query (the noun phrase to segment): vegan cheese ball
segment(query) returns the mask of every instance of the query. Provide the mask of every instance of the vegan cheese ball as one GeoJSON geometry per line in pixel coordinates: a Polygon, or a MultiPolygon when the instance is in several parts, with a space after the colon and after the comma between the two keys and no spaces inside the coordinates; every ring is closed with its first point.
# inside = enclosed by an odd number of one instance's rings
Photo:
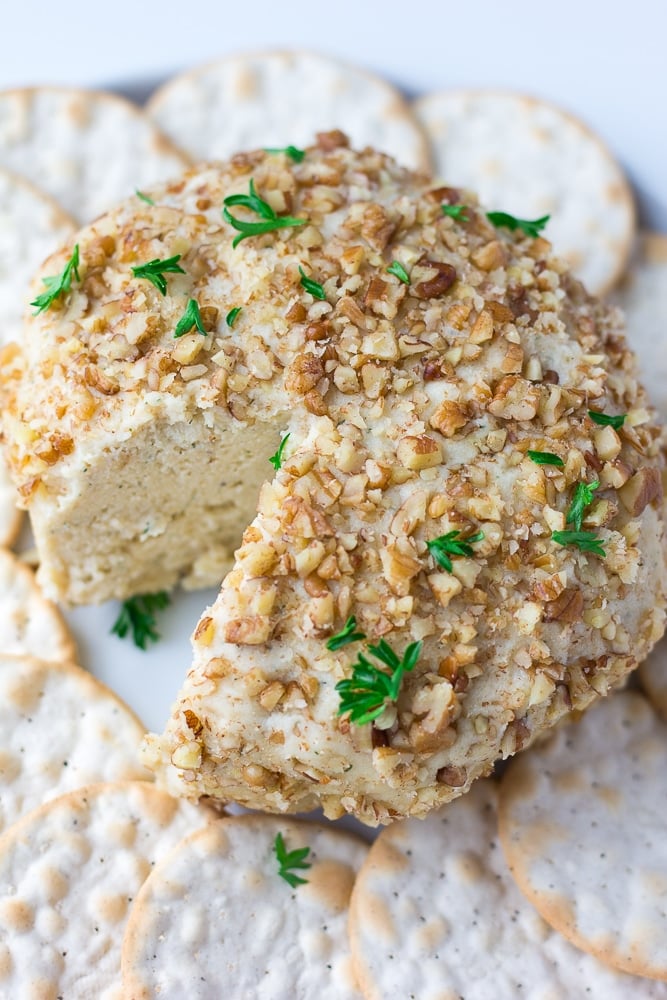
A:
{"type": "Polygon", "coordinates": [[[204,794],[275,812],[322,807],[330,818],[349,812],[371,825],[426,812],[457,795],[572,709],[581,709],[622,681],[662,635],[667,584],[662,495],[665,439],[638,381],[619,315],[588,296],[543,239],[493,224],[469,193],[439,187],[371,149],[353,153],[340,133],[326,133],[307,151],[255,152],[195,169],[98,219],[44,266],[44,276],[57,275],[79,248],[78,276],[51,307],[29,321],[22,343],[4,354],[5,435],[13,474],[31,516],[40,555],[40,580],[50,596],[73,604],[214,581],[244,534],[218,598],[194,630],[194,661],[163,737],[149,737],[144,757],[170,792],[195,798],[204,794]]]}

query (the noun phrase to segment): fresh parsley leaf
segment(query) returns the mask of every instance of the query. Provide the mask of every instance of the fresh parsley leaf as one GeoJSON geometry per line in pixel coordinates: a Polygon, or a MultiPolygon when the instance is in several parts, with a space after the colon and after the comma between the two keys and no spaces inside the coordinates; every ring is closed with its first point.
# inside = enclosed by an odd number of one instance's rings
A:
{"type": "Polygon", "coordinates": [[[277,833],[274,843],[274,851],[279,867],[278,873],[293,889],[302,884],[307,884],[308,880],[301,877],[294,873],[295,870],[308,870],[312,865],[305,860],[310,852],[309,847],[287,851],[282,834],[277,833]]]}
{"type": "Polygon", "coordinates": [[[351,722],[357,725],[363,725],[376,719],[382,714],[388,704],[393,704],[397,701],[404,673],[412,671],[421,653],[423,645],[421,640],[409,645],[401,660],[383,638],[375,645],[368,645],[367,651],[391,671],[389,672],[376,666],[361,651],[353,667],[352,676],[336,684],[335,690],[340,694],[340,703],[337,715],[348,714],[351,722]]]}
{"type": "Polygon", "coordinates": [[[42,281],[47,290],[30,303],[36,310],[35,315],[49,309],[55,300],[70,291],[73,276],[80,282],[78,267],[80,262],[79,257],[79,244],[75,244],[72,254],[60,275],[44,277],[42,281]]]}
{"type": "Polygon", "coordinates": [[[207,333],[204,327],[198,303],[195,299],[190,299],[183,315],[177,324],[174,334],[174,338],[178,338],[188,333],[195,327],[204,337],[207,333]]]}
{"type": "Polygon", "coordinates": [[[606,556],[602,541],[592,531],[554,531],[551,538],[558,544],[562,546],[572,545],[578,548],[583,552],[591,552],[602,557],[606,556]]]}
{"type": "Polygon", "coordinates": [[[282,466],[283,453],[287,442],[291,434],[287,433],[281,440],[280,444],[275,454],[269,458],[269,461],[273,466],[276,471],[280,470],[282,466]]]}
{"type": "Polygon", "coordinates": [[[552,453],[539,451],[528,450],[527,453],[528,457],[537,465],[551,465],[561,467],[565,466],[563,460],[557,455],[552,453]]]}
{"type": "Polygon", "coordinates": [[[436,563],[450,573],[454,570],[450,556],[464,556],[471,557],[473,553],[472,544],[482,540],[485,536],[483,530],[465,539],[460,538],[460,531],[454,530],[442,536],[427,542],[427,546],[436,563]]]}
{"type": "Polygon", "coordinates": [[[232,328],[238,316],[242,312],[242,307],[234,307],[227,313],[226,318],[226,325],[230,328],[232,328]]]}
{"type": "Polygon", "coordinates": [[[135,189],[135,195],[141,200],[147,204],[153,206],[155,203],[152,198],[140,191],[139,189],[135,189]]]}
{"type": "Polygon", "coordinates": [[[278,216],[270,204],[259,197],[256,191],[253,178],[249,183],[249,193],[245,195],[241,194],[228,196],[224,201],[223,217],[240,234],[234,238],[232,245],[236,247],[242,240],[252,236],[284,228],[306,225],[307,219],[299,219],[288,216],[278,216]],[[236,218],[229,212],[229,208],[236,206],[244,207],[254,212],[264,221],[256,222],[249,222],[236,218]]]}
{"type": "Polygon", "coordinates": [[[397,277],[400,281],[407,285],[410,285],[410,278],[402,264],[398,261],[394,260],[386,269],[388,273],[390,273],[397,277]]]}
{"type": "Polygon", "coordinates": [[[592,504],[594,500],[594,492],[599,488],[600,484],[597,480],[589,484],[582,482],[577,483],[572,501],[566,515],[566,524],[573,524],[577,532],[581,530],[583,518],[586,508],[592,504]]]}
{"type": "Polygon", "coordinates": [[[615,416],[609,415],[596,411],[589,410],[588,413],[593,422],[601,426],[610,426],[616,430],[620,429],[624,424],[628,414],[614,415],[615,416]]]}
{"type": "Polygon", "coordinates": [[[488,212],[487,217],[491,223],[495,226],[509,229],[513,231],[519,229],[529,236],[537,238],[550,219],[550,215],[547,215],[535,220],[523,220],[503,212],[488,212]]]}
{"type": "Polygon", "coordinates": [[[158,259],[154,259],[145,264],[131,268],[132,272],[135,277],[148,280],[165,296],[167,291],[167,283],[164,273],[186,273],[179,263],[182,255],[178,254],[174,256],[163,260],[158,259]]]}
{"type": "Polygon", "coordinates": [[[361,631],[356,631],[356,616],[349,616],[344,627],[340,632],[329,638],[326,642],[326,648],[330,651],[336,651],[353,642],[364,640],[366,637],[365,633],[361,631]]]}
{"type": "Polygon", "coordinates": [[[326,294],[322,285],[309,278],[308,277],[301,266],[299,266],[299,272],[301,276],[300,282],[304,289],[308,292],[315,298],[321,301],[326,301],[326,294]]]}
{"type": "Polygon", "coordinates": [[[460,204],[451,205],[447,204],[442,204],[441,207],[443,215],[465,222],[469,221],[469,215],[464,214],[467,210],[467,206],[460,204]]]}
{"type": "Polygon", "coordinates": [[[117,619],[110,632],[123,639],[131,632],[135,645],[142,650],[146,650],[148,641],[157,641],[160,637],[156,629],[156,612],[165,608],[170,604],[170,596],[165,591],[152,594],[138,595],[124,601],[117,619]]]}
{"type": "Polygon", "coordinates": [[[276,154],[284,153],[296,163],[301,163],[305,157],[306,153],[305,150],[300,149],[292,145],[285,146],[287,147],[268,148],[264,148],[265,153],[276,154]]]}

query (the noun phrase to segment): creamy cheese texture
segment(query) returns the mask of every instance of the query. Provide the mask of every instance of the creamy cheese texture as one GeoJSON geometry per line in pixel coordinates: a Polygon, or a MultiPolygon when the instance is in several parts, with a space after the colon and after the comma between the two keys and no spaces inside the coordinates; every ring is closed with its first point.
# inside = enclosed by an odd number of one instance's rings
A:
{"type": "MultiPolygon", "coordinates": [[[[208,795],[278,812],[322,807],[331,818],[349,812],[372,824],[426,812],[456,795],[573,708],[582,708],[622,681],[662,634],[667,585],[662,496],[665,439],[639,383],[618,313],[590,298],[544,240],[493,227],[471,194],[435,185],[372,150],[353,153],[340,133],[325,133],[300,162],[260,151],[196,169],[150,193],[154,206],[133,198],[80,233],[81,282],[54,308],[29,322],[23,345],[4,351],[5,433],[13,474],[31,516],[41,557],[40,578],[50,595],[75,604],[215,579],[244,534],[217,600],[194,630],[194,661],[163,737],[150,737],[144,755],[164,786],[189,798],[208,795]],[[382,637],[400,657],[410,642],[423,641],[419,661],[377,723],[358,726],[339,714],[338,682],[350,676],[362,641],[329,653],[325,642],[352,614],[370,642],[382,637]],[[226,196],[248,193],[250,182],[275,213],[304,221],[232,244],[237,233],[220,214],[226,196]],[[603,544],[605,556],[558,544],[578,482],[597,483],[580,528],[603,544]],[[447,568],[436,563],[426,543],[450,532],[484,536],[447,568]],[[168,274],[167,295],[132,274],[132,266],[178,255],[185,274],[168,274]],[[175,328],[191,297],[198,301],[205,330],[174,339],[175,328]],[[627,415],[620,429],[594,423],[588,411],[627,415]],[[528,450],[557,454],[563,466],[534,464],[528,450]],[[304,289],[301,272],[323,287],[324,301],[304,289]],[[267,462],[289,432],[280,470],[267,462]],[[394,260],[404,267],[409,284],[386,270],[394,260]],[[466,204],[456,219],[443,212],[442,205],[466,204]],[[242,309],[230,329],[224,318],[235,307],[242,309]]],[[[45,274],[57,274],[73,250],[71,244],[45,265],[45,274]]],[[[238,204],[230,211],[247,223],[262,219],[238,204]]]]}

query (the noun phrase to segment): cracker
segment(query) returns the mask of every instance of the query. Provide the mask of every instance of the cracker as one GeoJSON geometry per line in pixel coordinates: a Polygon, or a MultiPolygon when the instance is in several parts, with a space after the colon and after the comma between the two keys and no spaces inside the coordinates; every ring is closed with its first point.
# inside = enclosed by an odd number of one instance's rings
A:
{"type": "Polygon", "coordinates": [[[102,92],[62,88],[41,87],[0,92],[0,164],[24,176],[53,197],[79,222],[88,222],[137,189],[178,174],[187,166],[187,158],[170,143],[137,107],[120,97],[102,92]]]}
{"type": "Polygon", "coordinates": [[[333,828],[281,818],[250,816],[224,819],[182,842],[148,879],[131,912],[123,948],[123,984],[127,997],[144,998],[216,1000],[222,996],[282,1000],[291,996],[304,1000],[350,1000],[359,997],[353,981],[347,941],[348,902],[354,879],[366,852],[366,846],[354,836],[333,828]],[[282,833],[287,850],[310,846],[310,870],[299,872],[308,882],[294,889],[280,877],[273,847],[277,833],[282,833]]]}
{"type": "Polygon", "coordinates": [[[35,579],[34,573],[8,551],[0,549],[0,653],[34,656],[44,660],[76,661],[76,650],[68,629],[57,607],[44,597],[35,579]]]}
{"type": "Polygon", "coordinates": [[[649,656],[638,668],[638,677],[643,688],[655,708],[667,719],[667,639],[663,639],[653,650],[649,656]]]}
{"type": "Polygon", "coordinates": [[[23,520],[23,512],[16,507],[17,499],[17,493],[4,461],[4,456],[0,455],[0,548],[12,546],[19,536],[23,520]]]}
{"type": "Polygon", "coordinates": [[[664,834],[664,804],[667,799],[667,728],[640,693],[628,692],[611,696],[593,707],[577,722],[557,730],[552,739],[514,760],[503,781],[500,805],[500,833],[507,860],[523,892],[555,929],[569,938],[574,944],[623,971],[667,980],[667,844],[664,834]]]}
{"type": "Polygon", "coordinates": [[[623,309],[626,316],[628,341],[638,357],[642,381],[647,390],[652,403],[659,409],[663,418],[667,418],[667,236],[646,232],[641,234],[631,266],[618,287],[612,292],[611,301],[623,309]]]}
{"type": "Polygon", "coordinates": [[[0,837],[0,995],[36,1000],[54,1000],[58,997],[93,997],[97,1000],[120,1000],[120,945],[130,906],[152,867],[182,838],[208,821],[211,815],[193,804],[175,800],[146,781],[94,785],[66,794],[27,815],[0,837]]]}
{"type": "Polygon", "coordinates": [[[624,269],[630,253],[635,226],[634,200],[625,176],[601,140],[576,118],[545,102],[517,94],[491,91],[446,91],[425,96],[415,103],[415,112],[430,136],[437,175],[452,185],[459,185],[474,190],[489,210],[507,212],[528,220],[548,214],[552,215],[544,233],[592,293],[599,294],[611,288],[624,269]]]}
{"type": "Polygon", "coordinates": [[[147,111],[159,127],[194,159],[223,159],[241,150],[263,147],[311,146],[316,133],[340,128],[349,136],[353,147],[371,146],[390,154],[405,166],[430,169],[427,138],[399,92],[383,80],[357,67],[312,52],[269,52],[234,55],[176,77],[159,89],[148,102],[147,111]]]}
{"type": "Polygon", "coordinates": [[[547,925],[517,889],[505,862],[497,839],[496,786],[492,781],[478,781],[467,795],[423,819],[403,821],[385,829],[372,847],[357,880],[351,903],[350,926],[354,964],[365,995],[370,1000],[517,1000],[573,1000],[589,996],[593,1000],[665,1000],[667,986],[618,973],[577,949],[547,925]]]}
{"type": "Polygon", "coordinates": [[[66,792],[94,782],[147,778],[149,773],[139,764],[138,749],[146,729],[134,714],[117,696],[88,672],[75,665],[48,663],[33,658],[0,656],[0,832],[32,809],[66,792]]]}

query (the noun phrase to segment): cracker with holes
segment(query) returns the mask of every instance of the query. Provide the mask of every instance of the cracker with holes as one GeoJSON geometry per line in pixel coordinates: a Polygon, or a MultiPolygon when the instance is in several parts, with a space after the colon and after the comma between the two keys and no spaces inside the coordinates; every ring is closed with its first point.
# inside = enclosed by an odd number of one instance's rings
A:
{"type": "Polygon", "coordinates": [[[195,160],[225,158],[243,149],[310,145],[318,132],[343,128],[355,149],[370,146],[394,156],[405,166],[430,169],[428,145],[422,130],[399,92],[385,81],[364,70],[321,55],[305,52],[274,52],[234,55],[186,73],[168,82],[153,95],[147,107],[148,114],[165,133],[195,160]]]}
{"type": "Polygon", "coordinates": [[[354,879],[368,849],[362,841],[347,832],[310,823],[255,815],[223,819],[182,842],[151,874],[132,909],[123,946],[123,984],[126,996],[139,1000],[146,998],[216,1000],[223,996],[283,1000],[289,996],[305,1000],[354,1000],[360,996],[354,985],[347,941],[348,902],[354,879]]]}
{"type": "Polygon", "coordinates": [[[414,109],[430,137],[436,175],[449,184],[475,190],[487,208],[530,220],[551,215],[545,234],[592,293],[599,294],[609,289],[621,275],[629,257],[635,225],[635,213],[632,195],[624,174],[601,140],[576,118],[547,103],[519,94],[490,91],[452,91],[430,94],[416,101],[414,109]]]}
{"type": "Polygon", "coordinates": [[[210,812],[190,803],[175,800],[146,781],[95,784],[69,793],[28,814],[0,837],[0,995],[26,998],[93,997],[97,1000],[118,1000],[122,995],[120,987],[121,942],[130,907],[154,865],[185,836],[210,821],[210,812]]]}
{"type": "Polygon", "coordinates": [[[639,693],[627,692],[609,697],[588,711],[579,721],[559,729],[550,739],[514,761],[503,780],[500,807],[500,831],[506,858],[523,892],[545,919],[576,945],[623,971],[667,980],[667,846],[664,811],[667,794],[667,727],[639,693]]]}
{"type": "Polygon", "coordinates": [[[122,701],[88,672],[74,665],[50,663],[31,658],[0,656],[0,831],[31,810],[64,793],[92,782],[147,778],[148,774],[138,761],[138,749],[145,727],[122,701]]]}
{"type": "Polygon", "coordinates": [[[37,87],[0,92],[0,165],[22,175],[56,199],[62,207],[80,223],[89,222],[118,201],[147,185],[179,174],[188,164],[187,158],[172,146],[140,109],[118,96],[102,92],[50,87],[37,87]]]}
{"type": "Polygon", "coordinates": [[[8,551],[0,549],[0,653],[34,656],[45,660],[72,661],[76,659],[75,646],[65,622],[56,606],[44,597],[35,579],[33,572],[8,551]]]}
{"type": "Polygon", "coordinates": [[[444,807],[422,821],[406,820],[385,829],[372,847],[357,880],[352,899],[350,925],[354,964],[364,995],[369,1000],[461,1000],[517,1000],[571,1000],[585,996],[603,1000],[666,1000],[667,986],[617,972],[577,949],[547,925],[516,888],[502,854],[497,836],[496,785],[490,781],[478,782],[465,797],[444,807]]]}

